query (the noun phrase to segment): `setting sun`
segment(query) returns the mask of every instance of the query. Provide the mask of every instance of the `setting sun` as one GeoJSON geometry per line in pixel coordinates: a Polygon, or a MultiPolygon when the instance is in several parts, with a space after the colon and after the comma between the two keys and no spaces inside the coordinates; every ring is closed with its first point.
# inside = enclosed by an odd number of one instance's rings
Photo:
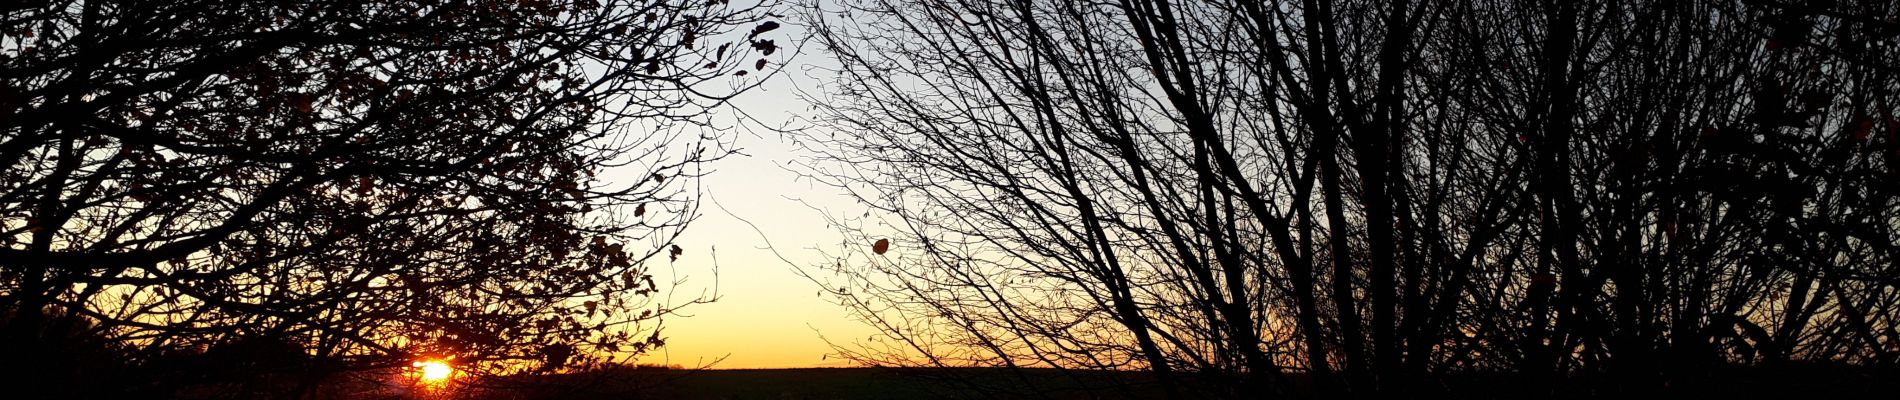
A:
{"type": "Polygon", "coordinates": [[[445,381],[451,376],[454,371],[452,367],[445,362],[437,360],[428,360],[426,361],[417,361],[413,363],[413,367],[419,372],[419,376],[422,381],[428,383],[437,383],[445,381]]]}

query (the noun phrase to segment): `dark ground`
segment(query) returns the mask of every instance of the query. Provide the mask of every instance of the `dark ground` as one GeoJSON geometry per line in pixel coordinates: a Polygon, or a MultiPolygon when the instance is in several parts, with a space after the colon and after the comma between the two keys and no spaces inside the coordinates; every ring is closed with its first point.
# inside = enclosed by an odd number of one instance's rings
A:
{"type": "MultiPolygon", "coordinates": [[[[682,370],[652,369],[622,370],[585,376],[564,376],[538,390],[494,397],[512,399],[687,399],[732,400],[763,399],[884,399],[907,400],[957,399],[1137,399],[1166,397],[1150,376],[1141,372],[1092,372],[1039,369],[913,369],[824,368],[760,370],[682,370]]],[[[1609,380],[1573,378],[1556,383],[1553,390],[1541,392],[1530,390],[1534,381],[1523,376],[1506,374],[1462,374],[1422,379],[1416,388],[1400,395],[1411,398],[1504,399],[1541,398],[1563,399],[1694,398],[1727,399],[1884,399],[1900,397],[1900,373],[1892,368],[1858,367],[1831,365],[1799,365],[1776,368],[1748,367],[1717,367],[1652,381],[1656,387],[1630,388],[1609,380]]],[[[1313,398],[1302,377],[1294,376],[1291,392],[1284,397],[1313,398]]],[[[1226,396],[1202,392],[1178,396],[1189,399],[1226,396]]]]}
{"type": "Polygon", "coordinates": [[[697,399],[720,400],[777,399],[884,399],[917,400],[981,398],[1091,399],[1096,398],[1150,398],[1162,395],[1147,374],[1135,372],[1091,372],[1030,369],[1015,371],[1000,369],[926,369],[814,368],[810,369],[717,370],[637,369],[555,378],[562,382],[527,391],[537,395],[503,395],[495,398],[530,399],[697,399]]]}

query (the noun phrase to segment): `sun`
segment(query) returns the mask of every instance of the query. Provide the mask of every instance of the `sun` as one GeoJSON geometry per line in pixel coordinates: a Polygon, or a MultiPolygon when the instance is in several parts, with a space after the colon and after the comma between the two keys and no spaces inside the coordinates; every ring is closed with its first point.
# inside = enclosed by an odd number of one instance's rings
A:
{"type": "Polygon", "coordinates": [[[449,379],[455,370],[444,361],[436,360],[426,360],[424,361],[417,361],[412,364],[419,372],[419,376],[422,381],[426,383],[440,383],[449,379]]]}

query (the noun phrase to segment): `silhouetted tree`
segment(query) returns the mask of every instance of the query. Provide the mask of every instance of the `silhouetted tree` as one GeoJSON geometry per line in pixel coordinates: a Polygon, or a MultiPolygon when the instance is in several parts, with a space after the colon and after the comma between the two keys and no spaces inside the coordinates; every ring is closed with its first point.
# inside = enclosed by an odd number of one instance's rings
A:
{"type": "Polygon", "coordinates": [[[1498,371],[1523,374],[1528,395],[1551,396],[1566,378],[1608,379],[1597,390],[1647,391],[1681,386],[1718,363],[1769,365],[1801,360],[1887,366],[1896,360],[1900,305],[1892,290],[1899,223],[1900,106],[1894,73],[1900,46],[1900,8],[1890,2],[1357,0],[1241,1],[1124,0],[1120,1],[892,1],[812,6],[806,15],[839,68],[818,105],[821,124],[798,139],[822,155],[808,175],[848,190],[877,211],[872,219],[839,221],[856,240],[810,274],[886,335],[847,354],[873,364],[1027,366],[1090,369],[1143,368],[1195,395],[1257,396],[1290,387],[1281,371],[1304,370],[1323,391],[1395,394],[1443,390],[1443,373],[1498,371]],[[1216,385],[1182,385],[1187,376],[1215,378],[1216,385]]]}
{"type": "MultiPolygon", "coordinates": [[[[61,314],[87,318],[89,334],[120,346],[130,365],[186,352],[207,356],[270,347],[255,358],[292,352],[324,362],[288,368],[309,374],[403,365],[416,357],[453,357],[470,372],[489,373],[584,365],[662,345],[656,319],[685,304],[657,301],[649,265],[683,256],[672,240],[694,214],[692,179],[707,162],[728,154],[730,141],[706,124],[706,114],[754,83],[776,46],[766,33],[777,26],[761,6],[733,6],[721,1],[591,0],[290,2],[49,0],[7,3],[0,24],[0,135],[0,304],[11,316],[5,363],[22,368],[5,378],[47,388],[62,372],[33,373],[46,359],[66,357],[24,339],[61,314]],[[612,183],[600,177],[610,172],[639,179],[612,183]]],[[[270,373],[270,364],[229,363],[251,375],[270,373]]]]}

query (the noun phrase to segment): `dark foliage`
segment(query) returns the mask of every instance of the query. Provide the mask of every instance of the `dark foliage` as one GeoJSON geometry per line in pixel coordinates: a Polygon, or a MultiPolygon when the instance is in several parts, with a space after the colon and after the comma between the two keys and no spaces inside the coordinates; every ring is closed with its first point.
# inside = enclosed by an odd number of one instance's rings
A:
{"type": "Polygon", "coordinates": [[[705,125],[705,115],[757,80],[733,75],[775,46],[761,35],[775,25],[763,8],[706,2],[632,0],[410,1],[42,1],[7,2],[0,21],[0,299],[8,329],[5,364],[24,366],[0,385],[65,390],[133,389],[135,385],[90,385],[95,373],[51,366],[73,363],[140,370],[154,393],[244,394],[303,390],[329,374],[406,365],[417,357],[452,358],[468,373],[482,374],[593,365],[660,346],[657,318],[696,300],[658,301],[649,265],[682,255],[671,240],[694,215],[692,179],[704,163],[729,154],[730,138],[705,125]],[[750,30],[751,47],[718,45],[722,33],[750,30]],[[290,382],[235,383],[282,371],[290,382]],[[607,172],[652,178],[614,183],[598,178],[607,172]]]}

